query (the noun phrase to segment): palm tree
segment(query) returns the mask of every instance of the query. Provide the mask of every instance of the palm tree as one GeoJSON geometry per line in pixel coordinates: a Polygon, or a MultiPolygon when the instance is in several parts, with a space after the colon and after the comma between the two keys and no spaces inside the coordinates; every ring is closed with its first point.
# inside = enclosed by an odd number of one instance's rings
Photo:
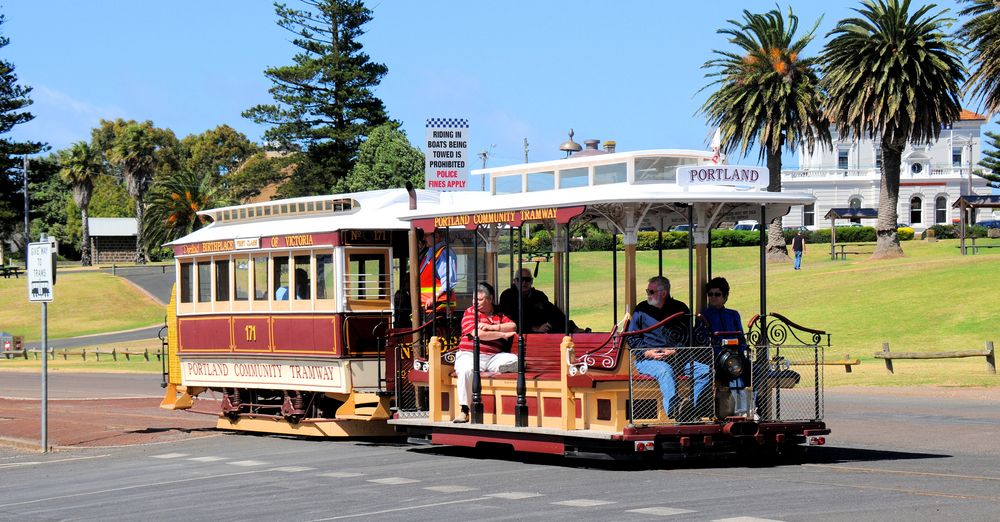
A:
{"type": "Polygon", "coordinates": [[[149,244],[158,246],[183,236],[199,229],[211,221],[205,217],[199,216],[196,212],[231,204],[224,196],[225,192],[215,181],[215,176],[210,172],[201,175],[186,170],[171,173],[157,180],[150,189],[146,219],[143,226],[145,239],[149,244]]]}
{"type": "MultiPolygon", "coordinates": [[[[770,173],[769,191],[781,192],[782,148],[793,152],[798,144],[803,144],[812,150],[817,143],[830,144],[829,123],[822,112],[823,98],[817,75],[816,59],[803,57],[802,52],[813,38],[816,24],[802,38],[796,39],[799,20],[789,7],[786,19],[777,8],[762,15],[743,10],[743,21],[730,20],[731,27],[716,31],[728,36],[730,43],[738,47],[738,52],[713,50],[718,57],[706,62],[702,67],[713,70],[705,76],[713,79],[704,89],[718,85],[718,90],[711,94],[700,111],[708,116],[710,124],[720,129],[722,150],[728,152],[738,150],[743,156],[760,140],[759,158],[765,159],[770,173]]],[[[770,223],[768,237],[768,258],[774,260],[789,260],[782,231],[782,222],[779,217],[770,223]]]]}
{"type": "Polygon", "coordinates": [[[143,233],[145,207],[143,200],[153,175],[155,160],[154,156],[157,146],[156,138],[150,124],[141,124],[134,122],[129,122],[119,129],[110,148],[106,153],[109,161],[119,169],[126,182],[128,192],[136,201],[137,238],[135,262],[141,264],[147,261],[144,248],[146,244],[143,233]]]}
{"type": "Polygon", "coordinates": [[[833,36],[824,49],[821,59],[824,74],[823,85],[828,95],[828,114],[842,137],[867,138],[881,142],[882,167],[877,226],[877,243],[872,258],[898,257],[903,255],[896,229],[902,153],[908,142],[927,143],[938,138],[942,127],[958,119],[960,112],[959,87],[965,75],[957,44],[943,29],[954,20],[945,17],[946,9],[932,13],[936,6],[931,4],[919,8],[910,16],[910,0],[863,0],[862,7],[854,10],[861,16],[841,20],[827,36],[833,36]]]}
{"type": "Polygon", "coordinates": [[[60,175],[63,180],[71,185],[74,201],[80,209],[82,222],[81,261],[82,266],[92,266],[88,218],[89,214],[88,209],[92,193],[95,179],[101,172],[101,163],[98,155],[85,140],[74,143],[69,149],[61,151],[59,155],[59,161],[61,166],[60,175]]]}
{"type": "Polygon", "coordinates": [[[963,26],[959,32],[959,37],[963,39],[970,50],[969,60],[975,69],[968,79],[966,87],[974,97],[982,96],[988,112],[1000,112],[1000,4],[993,0],[961,0],[967,4],[971,4],[959,13],[963,16],[973,16],[963,26]]]}

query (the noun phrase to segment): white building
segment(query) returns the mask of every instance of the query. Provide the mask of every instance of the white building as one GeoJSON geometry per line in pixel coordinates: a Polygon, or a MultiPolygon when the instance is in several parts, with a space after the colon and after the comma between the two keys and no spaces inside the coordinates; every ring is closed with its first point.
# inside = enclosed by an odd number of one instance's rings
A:
{"type": "MultiPolygon", "coordinates": [[[[963,109],[959,120],[951,128],[942,130],[938,141],[930,144],[908,145],[902,155],[899,198],[897,210],[899,223],[911,225],[918,233],[935,224],[951,224],[959,219],[958,210],[950,207],[960,195],[974,194],[987,195],[992,191],[987,181],[971,172],[982,169],[979,165],[981,150],[981,128],[987,121],[987,117],[963,109]]],[[[879,141],[853,141],[841,139],[832,128],[833,149],[818,148],[811,153],[799,147],[799,170],[782,170],[782,190],[809,192],[818,198],[815,205],[793,207],[782,223],[787,227],[804,225],[811,229],[828,228],[831,224],[824,217],[831,207],[878,208],[881,162],[879,141]]],[[[981,209],[975,221],[991,218],[989,209],[981,209]]]]}

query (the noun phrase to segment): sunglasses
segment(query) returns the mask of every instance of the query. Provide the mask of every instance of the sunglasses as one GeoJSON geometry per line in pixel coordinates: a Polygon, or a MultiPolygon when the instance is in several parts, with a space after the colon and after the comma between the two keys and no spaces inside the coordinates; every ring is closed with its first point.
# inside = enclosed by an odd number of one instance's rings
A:
{"type": "Polygon", "coordinates": [[[646,294],[649,295],[653,295],[662,291],[663,290],[646,289],[646,294]]]}
{"type": "Polygon", "coordinates": [[[707,296],[712,297],[722,297],[723,295],[723,293],[719,292],[709,292],[708,291],[707,296]]]}

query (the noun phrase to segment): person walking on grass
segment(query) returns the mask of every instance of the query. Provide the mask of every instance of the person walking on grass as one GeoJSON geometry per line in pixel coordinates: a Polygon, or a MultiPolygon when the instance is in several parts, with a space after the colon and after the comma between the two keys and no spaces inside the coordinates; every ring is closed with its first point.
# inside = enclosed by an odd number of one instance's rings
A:
{"type": "Polygon", "coordinates": [[[802,230],[800,229],[792,239],[792,248],[794,255],[794,270],[801,270],[801,260],[806,248],[806,240],[802,230]]]}

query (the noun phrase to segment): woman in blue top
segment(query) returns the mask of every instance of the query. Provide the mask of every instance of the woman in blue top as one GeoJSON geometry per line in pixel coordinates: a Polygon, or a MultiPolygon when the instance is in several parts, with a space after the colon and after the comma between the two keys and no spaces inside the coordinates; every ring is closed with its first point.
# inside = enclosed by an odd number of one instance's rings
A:
{"type": "MultiPolygon", "coordinates": [[[[737,311],[725,307],[730,291],[730,285],[724,277],[715,277],[706,283],[706,293],[709,305],[703,310],[702,315],[708,322],[710,328],[713,333],[722,332],[730,333],[729,337],[738,336],[740,351],[745,353],[746,347],[745,337],[740,315],[737,311]]],[[[744,389],[747,384],[744,373],[739,376],[728,381],[731,396],[735,404],[735,415],[746,415],[748,411],[748,401],[744,389]]],[[[719,411],[723,416],[726,412],[719,411]]]]}

